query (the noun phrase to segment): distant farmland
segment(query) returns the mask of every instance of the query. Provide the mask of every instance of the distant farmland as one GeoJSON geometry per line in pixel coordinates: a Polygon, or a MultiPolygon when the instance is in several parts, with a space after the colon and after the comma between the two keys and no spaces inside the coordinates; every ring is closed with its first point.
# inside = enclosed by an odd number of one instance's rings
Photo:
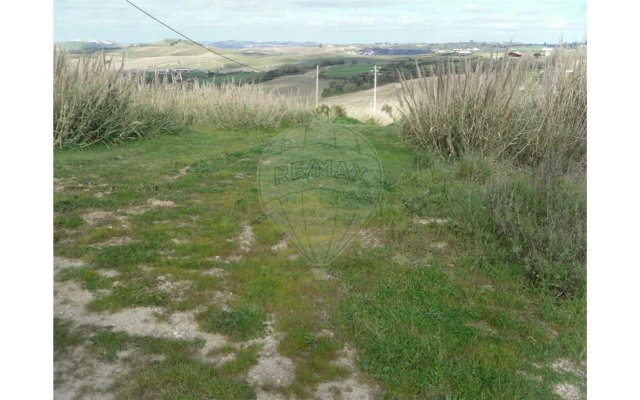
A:
{"type": "Polygon", "coordinates": [[[321,74],[326,78],[336,78],[356,76],[361,74],[370,72],[373,68],[373,64],[367,64],[363,65],[337,65],[331,67],[326,71],[321,74]]]}

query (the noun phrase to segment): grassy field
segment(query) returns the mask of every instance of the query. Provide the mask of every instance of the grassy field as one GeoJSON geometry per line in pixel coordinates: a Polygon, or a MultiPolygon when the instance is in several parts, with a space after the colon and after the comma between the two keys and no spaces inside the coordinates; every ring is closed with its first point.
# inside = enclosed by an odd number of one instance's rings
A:
{"type": "Polygon", "coordinates": [[[323,72],[323,76],[326,78],[351,77],[351,76],[358,75],[371,72],[373,69],[373,65],[341,65],[331,66],[327,71],[323,72]]]}
{"type": "MultiPolygon", "coordinates": [[[[316,77],[316,71],[312,70],[304,74],[279,77],[269,81],[260,83],[259,86],[268,92],[272,91],[276,91],[280,93],[286,93],[288,96],[299,97],[312,102],[315,101],[316,77]]],[[[328,81],[322,78],[318,83],[320,94],[325,88],[329,87],[328,81]]]]}
{"type": "Polygon", "coordinates": [[[83,151],[59,150],[55,151],[55,333],[56,393],[112,393],[118,398],[189,398],[250,399],[260,395],[329,398],[350,392],[358,398],[550,399],[586,391],[586,302],[582,295],[560,297],[531,283],[526,268],[510,255],[511,249],[496,235],[489,194],[506,182],[525,182],[529,174],[506,163],[495,163],[471,157],[447,161],[428,151],[413,151],[398,141],[394,126],[343,125],[367,137],[379,153],[386,181],[379,208],[353,244],[326,269],[309,267],[262,211],[256,186],[256,171],[262,151],[275,132],[192,129],[181,135],[126,143],[112,147],[96,146],[83,151]]]}
{"type": "Polygon", "coordinates": [[[205,81],[213,81],[217,83],[226,82],[251,82],[255,80],[260,74],[253,72],[240,72],[238,73],[234,73],[222,76],[216,76],[215,79],[208,79],[205,81]]]}
{"type": "MultiPolygon", "coordinates": [[[[167,40],[158,42],[136,45],[127,48],[107,52],[109,56],[114,56],[118,63],[123,56],[128,69],[135,70],[150,70],[172,68],[196,68],[202,70],[217,70],[227,72],[246,68],[222,58],[194,44],[184,40],[167,40]]],[[[346,53],[338,49],[313,47],[292,47],[288,48],[274,47],[272,48],[259,48],[258,54],[235,50],[212,48],[214,51],[255,68],[266,70],[273,69],[285,64],[301,63],[345,57],[346,53]]]]}
{"type": "MultiPolygon", "coordinates": [[[[174,84],[157,79],[150,83],[100,54],[82,58],[77,70],[66,53],[56,53],[54,71],[54,347],[56,397],[259,399],[263,398],[444,399],[584,399],[586,388],[586,55],[565,57],[560,53],[546,60],[543,74],[533,62],[499,60],[474,70],[467,64],[463,73],[452,73],[453,64],[443,65],[437,74],[378,88],[378,110],[371,111],[370,90],[324,99],[317,110],[306,100],[273,92],[282,82],[248,85],[174,84]],[[326,260],[312,248],[303,258],[295,249],[305,243],[280,231],[260,203],[263,191],[257,175],[279,151],[260,161],[270,140],[286,130],[287,142],[314,129],[330,132],[334,139],[364,136],[376,148],[384,178],[377,187],[382,196],[370,220],[355,233],[355,241],[327,266],[310,265],[307,259],[326,260]],[[392,125],[377,126],[374,113],[384,113],[392,125]]],[[[325,198],[356,215],[373,197],[346,190],[325,198]]],[[[322,219],[320,195],[303,207],[302,221],[322,219]]],[[[305,242],[331,250],[334,234],[324,230],[316,239],[305,242]]],[[[314,77],[306,73],[295,80],[308,91],[314,77]]],[[[303,163],[314,156],[303,149],[291,153],[303,163]]],[[[351,221],[335,214],[335,226],[351,221]]],[[[280,197],[279,186],[270,193],[280,197]]]]}

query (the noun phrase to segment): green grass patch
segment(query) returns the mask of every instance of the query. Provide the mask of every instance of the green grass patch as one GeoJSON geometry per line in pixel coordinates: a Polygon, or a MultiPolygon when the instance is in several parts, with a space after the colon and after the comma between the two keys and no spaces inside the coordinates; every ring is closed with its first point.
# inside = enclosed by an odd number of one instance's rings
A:
{"type": "Polygon", "coordinates": [[[233,340],[248,340],[254,338],[260,337],[265,333],[266,325],[266,315],[254,307],[246,306],[242,306],[230,311],[221,310],[216,306],[210,306],[209,308],[198,315],[197,319],[202,329],[207,332],[214,332],[226,335],[233,340]]]}
{"type": "Polygon", "coordinates": [[[160,261],[162,257],[153,246],[146,246],[135,243],[120,246],[108,247],[100,250],[95,259],[95,264],[100,268],[110,268],[124,271],[136,266],[143,264],[152,264],[160,261]]]}
{"type": "Polygon", "coordinates": [[[83,267],[81,268],[68,268],[61,271],[56,276],[56,280],[62,282],[70,280],[76,280],[82,283],[83,287],[88,290],[93,291],[100,289],[109,289],[113,283],[113,278],[104,278],[95,270],[88,267],[83,267]]]}
{"type": "Polygon", "coordinates": [[[152,289],[144,285],[137,283],[124,283],[113,288],[109,294],[90,301],[87,307],[90,311],[101,311],[106,310],[114,312],[123,308],[131,307],[154,306],[166,306],[169,296],[167,292],[152,289]]]}
{"type": "Polygon", "coordinates": [[[220,368],[221,373],[228,376],[237,376],[246,372],[258,362],[260,346],[255,344],[239,350],[235,353],[235,357],[233,360],[225,362],[220,368]]]}
{"type": "Polygon", "coordinates": [[[341,344],[325,336],[319,336],[308,331],[302,327],[291,329],[278,347],[282,354],[297,361],[296,375],[291,385],[285,389],[285,393],[290,393],[303,398],[310,396],[317,385],[323,382],[334,380],[348,376],[351,372],[345,367],[331,364],[335,359],[338,351],[342,348],[341,344]]]}
{"type": "Polygon", "coordinates": [[[64,321],[54,316],[54,330],[53,328],[54,336],[54,355],[57,356],[67,351],[67,348],[81,344],[84,340],[83,335],[79,332],[71,330],[70,322],[64,321]]]}
{"type": "Polygon", "coordinates": [[[331,66],[328,70],[323,72],[322,75],[327,78],[335,78],[356,76],[361,74],[368,73],[373,70],[373,65],[334,65],[336,66],[331,66]]]}
{"type": "MultiPolygon", "coordinates": [[[[203,331],[220,333],[237,342],[264,336],[268,314],[275,316],[274,331],[284,333],[278,350],[296,363],[296,378],[285,394],[308,398],[319,383],[344,377],[348,372],[332,364],[347,343],[357,350],[358,367],[366,379],[374,379],[382,389],[381,398],[552,398],[553,384],[564,382],[584,383],[547,367],[560,357],[579,362],[586,360],[586,302],[585,298],[586,184],[583,176],[550,165],[540,169],[516,167],[509,162],[490,161],[472,152],[450,159],[436,151],[409,149],[396,138],[394,128],[357,124],[348,126],[368,137],[380,156],[384,173],[382,196],[373,218],[364,226],[369,235],[378,239],[382,246],[368,249],[359,238],[326,269],[331,278],[320,281],[302,257],[292,259],[296,249],[270,250],[285,237],[263,213],[256,187],[256,169],[266,142],[278,132],[232,132],[205,128],[152,141],[131,141],[108,149],[95,147],[81,151],[55,150],[55,177],[78,183],[55,194],[55,254],[84,260],[89,266],[58,272],[56,281],[74,280],[97,295],[88,309],[115,312],[130,307],[163,306],[158,318],[166,320],[172,312],[204,308],[197,319],[203,331]],[[240,253],[238,239],[246,224],[250,225],[256,238],[248,253],[240,253]],[[83,184],[114,186],[114,191],[98,199],[91,192],[74,188],[83,184]],[[174,201],[175,206],[150,208],[135,215],[126,210],[146,206],[149,199],[174,201]],[[113,215],[89,226],[81,216],[98,211],[110,211],[113,215]],[[124,235],[136,242],[117,246],[94,246],[124,235]],[[218,293],[233,294],[227,312],[216,302],[218,293]],[[100,275],[100,269],[113,269],[120,275],[110,278],[100,275]],[[238,253],[242,258],[224,263],[238,253]]],[[[258,348],[236,345],[219,351],[233,352],[236,358],[216,368],[193,357],[198,344],[127,337],[99,327],[89,335],[60,320],[54,320],[55,351],[88,342],[99,356],[110,361],[129,348],[166,357],[163,361],[138,364],[119,385],[119,398],[252,398],[256,395],[241,377],[257,362],[258,348]]],[[[368,199],[352,199],[354,207],[368,199]]]]}
{"type": "Polygon", "coordinates": [[[57,229],[75,229],[80,227],[86,223],[79,215],[75,214],[65,214],[54,217],[54,227],[57,229]]]}
{"type": "Polygon", "coordinates": [[[116,398],[123,399],[173,399],[177,398],[184,399],[213,399],[230,400],[255,399],[256,394],[251,386],[244,380],[240,378],[230,378],[226,375],[219,372],[215,367],[191,358],[173,357],[159,365],[140,368],[128,377],[128,382],[116,393],[116,398]]]}

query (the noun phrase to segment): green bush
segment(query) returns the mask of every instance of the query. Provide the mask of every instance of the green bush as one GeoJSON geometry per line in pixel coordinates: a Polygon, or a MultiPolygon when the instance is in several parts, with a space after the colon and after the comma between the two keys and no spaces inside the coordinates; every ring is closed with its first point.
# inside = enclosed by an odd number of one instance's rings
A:
{"type": "Polygon", "coordinates": [[[336,65],[341,65],[345,64],[345,60],[343,59],[327,59],[329,60],[324,60],[320,61],[318,65],[321,67],[331,66],[336,65]]]}
{"type": "Polygon", "coordinates": [[[327,118],[340,118],[347,119],[349,118],[344,107],[339,105],[329,106],[323,104],[316,108],[315,113],[316,116],[327,118]]]}
{"type": "Polygon", "coordinates": [[[456,175],[459,179],[466,180],[473,182],[483,183],[487,181],[492,174],[492,170],[489,161],[485,158],[469,154],[464,157],[457,165],[456,175]]]}
{"type": "Polygon", "coordinates": [[[525,268],[527,281],[531,286],[541,288],[560,297],[584,296],[586,289],[586,182],[584,178],[559,175],[539,170],[533,175],[519,175],[497,183],[489,184],[487,192],[487,202],[493,227],[493,234],[497,240],[507,251],[509,260],[525,268]]]}

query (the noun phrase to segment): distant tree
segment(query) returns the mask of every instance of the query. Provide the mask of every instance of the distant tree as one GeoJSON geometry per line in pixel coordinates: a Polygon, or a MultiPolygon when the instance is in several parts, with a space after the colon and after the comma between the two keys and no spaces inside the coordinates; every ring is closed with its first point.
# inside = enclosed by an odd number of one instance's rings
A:
{"type": "Polygon", "coordinates": [[[541,53],[537,52],[535,54],[534,52],[534,57],[537,58],[541,57],[542,55],[541,53]]]}

